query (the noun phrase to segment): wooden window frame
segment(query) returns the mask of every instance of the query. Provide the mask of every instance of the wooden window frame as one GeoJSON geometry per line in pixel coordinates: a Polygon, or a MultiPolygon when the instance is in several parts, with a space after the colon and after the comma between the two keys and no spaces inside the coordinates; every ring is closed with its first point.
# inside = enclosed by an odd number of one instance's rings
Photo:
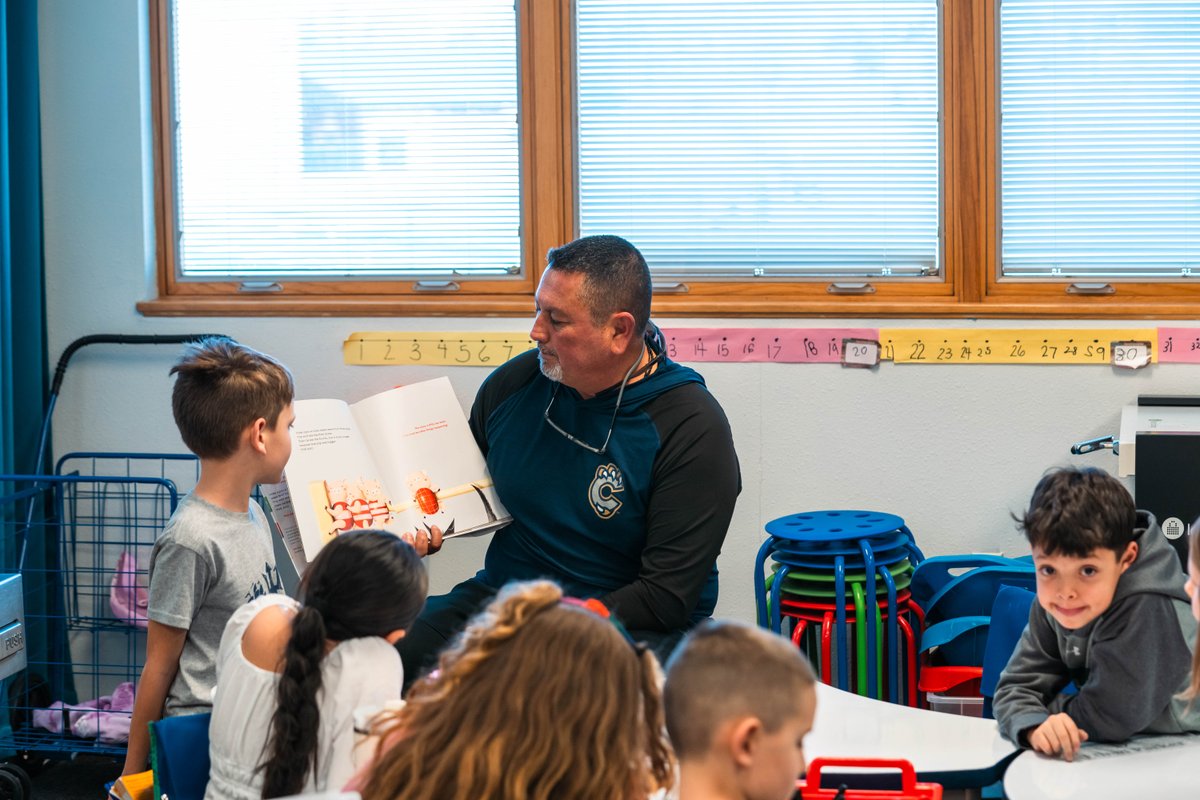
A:
{"type": "MultiPolygon", "coordinates": [[[[1109,282],[1115,291],[1105,295],[1071,294],[1069,281],[1004,280],[998,276],[998,97],[997,44],[999,0],[941,0],[941,171],[942,277],[870,281],[862,294],[842,294],[829,279],[787,282],[763,279],[686,282],[686,292],[656,293],[655,315],[712,317],[1187,318],[1200,311],[1200,286],[1181,282],[1109,282]]],[[[522,249],[525,276],[519,281],[464,281],[457,292],[415,291],[412,280],[390,280],[284,282],[281,290],[269,293],[243,292],[240,282],[181,281],[176,277],[172,147],[167,0],[150,0],[150,12],[158,298],[138,303],[138,311],[149,316],[528,316],[547,250],[576,237],[577,226],[573,0],[518,0],[522,249]]]]}

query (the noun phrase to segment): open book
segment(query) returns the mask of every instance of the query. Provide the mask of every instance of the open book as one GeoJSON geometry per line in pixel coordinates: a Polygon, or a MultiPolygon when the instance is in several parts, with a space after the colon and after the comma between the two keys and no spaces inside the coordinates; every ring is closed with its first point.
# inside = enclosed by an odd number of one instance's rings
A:
{"type": "Polygon", "coordinates": [[[489,533],[511,521],[496,493],[483,458],[447,377],[398,387],[351,404],[338,400],[296,400],[296,420],[292,429],[293,449],[281,484],[260,487],[270,506],[271,515],[300,574],[324,544],[342,533],[365,529],[383,529],[399,534],[439,526],[447,537],[489,533]]]}

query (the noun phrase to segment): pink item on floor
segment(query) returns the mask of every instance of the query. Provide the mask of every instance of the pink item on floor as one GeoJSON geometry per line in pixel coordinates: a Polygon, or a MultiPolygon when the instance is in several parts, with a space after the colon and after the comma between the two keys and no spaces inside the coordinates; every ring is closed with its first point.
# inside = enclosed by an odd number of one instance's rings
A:
{"type": "Polygon", "coordinates": [[[116,618],[129,624],[144,629],[148,627],[147,613],[148,603],[148,589],[141,583],[135,555],[124,550],[119,556],[116,571],[110,584],[110,605],[112,612],[116,618]]]}
{"type": "Polygon", "coordinates": [[[47,708],[33,711],[33,725],[57,734],[62,732],[64,712],[72,735],[89,739],[96,738],[105,743],[123,743],[128,741],[135,691],[134,684],[127,682],[117,685],[112,694],[71,706],[66,706],[58,700],[47,708]]]}

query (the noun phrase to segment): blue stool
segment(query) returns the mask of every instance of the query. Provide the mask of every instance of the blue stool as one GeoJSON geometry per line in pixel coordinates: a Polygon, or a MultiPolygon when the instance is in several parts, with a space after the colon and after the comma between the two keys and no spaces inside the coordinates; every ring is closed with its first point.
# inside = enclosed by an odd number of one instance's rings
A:
{"type": "MultiPolygon", "coordinates": [[[[846,624],[846,569],[861,570],[866,573],[865,597],[877,597],[876,573],[883,578],[888,598],[888,622],[891,641],[899,642],[895,582],[886,564],[894,563],[895,550],[899,549],[915,565],[924,559],[910,531],[898,515],[858,510],[829,510],[788,515],[769,522],[765,527],[768,536],[756,555],[755,572],[756,609],[759,625],[781,634],[782,627],[780,595],[791,564],[799,565],[793,558],[823,560],[822,567],[833,570],[836,614],[839,689],[849,690],[849,647],[846,624]],[[780,554],[778,571],[771,585],[768,614],[765,569],[767,557],[780,554]]],[[[889,691],[893,702],[899,702],[898,659],[896,647],[889,649],[889,691]]],[[[867,662],[875,664],[877,645],[874,626],[867,625],[867,662]]],[[[876,671],[868,669],[867,694],[879,697],[876,671]]]]}

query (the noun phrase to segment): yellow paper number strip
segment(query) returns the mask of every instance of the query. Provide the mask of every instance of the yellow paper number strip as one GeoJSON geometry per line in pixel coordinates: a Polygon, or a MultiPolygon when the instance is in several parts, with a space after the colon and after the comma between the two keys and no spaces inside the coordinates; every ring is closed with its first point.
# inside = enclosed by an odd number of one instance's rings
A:
{"type": "Polygon", "coordinates": [[[497,366],[510,358],[535,346],[526,333],[484,332],[446,332],[393,331],[389,332],[357,332],[350,335],[343,344],[344,363],[351,365],[423,365],[446,366],[497,366]]]}
{"type": "Polygon", "coordinates": [[[1157,347],[1157,329],[1140,329],[881,329],[879,338],[883,351],[882,358],[902,363],[943,364],[1089,364],[1139,367],[1154,360],[1157,347]]]}

